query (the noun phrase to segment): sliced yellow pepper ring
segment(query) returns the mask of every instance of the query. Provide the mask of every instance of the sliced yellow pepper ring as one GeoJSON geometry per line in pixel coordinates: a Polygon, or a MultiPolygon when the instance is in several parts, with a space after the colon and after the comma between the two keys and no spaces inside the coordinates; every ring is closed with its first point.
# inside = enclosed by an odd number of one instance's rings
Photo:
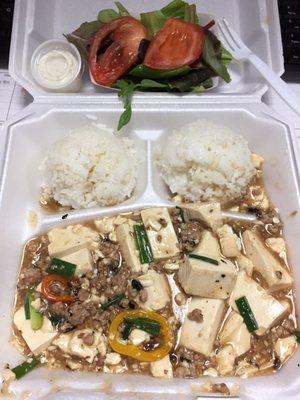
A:
{"type": "Polygon", "coordinates": [[[172,347],[172,335],[170,325],[164,317],[153,311],[140,310],[130,310],[119,313],[113,320],[109,329],[109,344],[114,351],[131,357],[140,361],[149,362],[153,362],[161,359],[169,353],[172,347]],[[161,328],[160,333],[163,339],[163,344],[157,349],[146,351],[135,345],[129,344],[120,337],[119,327],[126,318],[147,318],[155,321],[159,323],[161,328]]]}

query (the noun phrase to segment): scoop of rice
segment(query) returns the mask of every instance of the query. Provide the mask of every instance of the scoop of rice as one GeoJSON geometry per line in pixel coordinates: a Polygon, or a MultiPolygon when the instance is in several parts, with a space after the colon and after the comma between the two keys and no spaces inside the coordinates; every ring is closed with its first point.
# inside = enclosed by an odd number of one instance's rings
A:
{"type": "Polygon", "coordinates": [[[120,139],[113,136],[113,131],[102,125],[89,124],[74,130],[67,136],[55,143],[48,153],[41,166],[44,182],[45,193],[64,206],[70,206],[75,209],[97,206],[107,206],[119,203],[130,197],[135,187],[137,177],[136,172],[137,160],[136,153],[133,143],[130,139],[120,139]]]}
{"type": "Polygon", "coordinates": [[[163,146],[157,149],[156,160],[164,180],[169,187],[172,193],[176,193],[191,201],[206,201],[211,200],[226,201],[238,198],[243,192],[255,173],[255,169],[251,162],[251,154],[246,140],[227,127],[204,120],[199,120],[185,125],[168,136],[163,146]]]}

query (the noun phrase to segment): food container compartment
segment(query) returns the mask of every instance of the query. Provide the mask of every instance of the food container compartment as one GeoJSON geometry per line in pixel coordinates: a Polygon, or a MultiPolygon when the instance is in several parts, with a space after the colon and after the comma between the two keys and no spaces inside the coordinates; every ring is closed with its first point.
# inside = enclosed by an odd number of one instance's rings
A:
{"type": "MultiPolygon", "coordinates": [[[[9,70],[11,75],[35,97],[56,96],[37,85],[30,72],[30,64],[32,55],[36,47],[46,40],[57,38],[62,38],[62,33],[70,33],[85,21],[91,21],[95,19],[100,9],[114,7],[112,0],[104,0],[100,2],[84,0],[55,0],[55,6],[47,0],[17,0],[15,6],[15,14],[11,48],[9,70]]],[[[224,17],[228,20],[250,48],[279,74],[283,72],[283,63],[281,45],[276,27],[278,20],[277,4],[273,1],[261,0],[238,0],[208,1],[201,0],[197,2],[197,8],[205,23],[208,14],[215,18],[224,17]]],[[[241,95],[261,96],[266,90],[264,82],[258,73],[246,64],[235,62],[229,67],[232,81],[229,85],[222,81],[217,87],[203,95],[188,94],[188,98],[198,99],[200,97],[218,94],[234,96],[241,95]]],[[[75,97],[82,96],[102,96],[116,99],[116,93],[108,89],[93,85],[88,75],[88,67],[84,75],[82,90],[76,94],[59,94],[59,96],[75,97]]],[[[125,5],[129,11],[136,13],[158,9],[167,4],[169,0],[154,0],[150,3],[145,0],[138,1],[126,0],[125,5]]],[[[154,98],[173,98],[174,94],[158,93],[139,93],[134,96],[142,101],[154,98]]],[[[177,96],[178,101],[182,101],[181,96],[177,96]]]]}
{"type": "MultiPolygon", "coordinates": [[[[299,180],[295,162],[291,128],[284,122],[273,117],[268,108],[261,104],[214,104],[190,105],[179,112],[172,106],[134,107],[134,117],[123,133],[132,137],[140,148],[145,151],[145,159],[135,196],[127,202],[118,206],[71,212],[66,221],[61,219],[61,214],[48,215],[41,211],[38,205],[40,180],[37,169],[38,164],[48,146],[66,133],[69,129],[87,122],[87,115],[94,115],[103,123],[114,127],[120,109],[114,105],[104,104],[100,111],[98,105],[44,105],[32,104],[23,114],[21,119],[6,127],[7,137],[7,144],[3,178],[1,188],[1,203],[0,216],[3,228],[1,254],[2,265],[1,270],[0,290],[3,300],[0,304],[0,345],[2,349],[0,369],[8,362],[13,366],[23,358],[9,343],[14,290],[23,246],[28,239],[56,225],[72,223],[84,219],[99,217],[141,207],[170,203],[169,193],[152,162],[152,148],[156,145],[161,145],[172,129],[200,118],[205,118],[231,127],[246,137],[251,149],[265,158],[264,175],[267,189],[273,201],[279,208],[285,226],[284,231],[288,243],[290,263],[295,277],[296,305],[300,309],[300,301],[297,295],[300,291],[299,252],[300,225],[299,214],[299,180]],[[36,226],[29,225],[27,219],[29,210],[34,210],[38,215],[38,222],[36,226]],[[290,214],[297,210],[296,217],[290,214]]],[[[61,372],[57,370],[38,369],[11,386],[19,398],[25,393],[32,393],[31,399],[54,399],[82,398],[83,392],[86,399],[105,398],[149,399],[154,397],[160,399],[195,399],[197,391],[209,379],[205,377],[194,380],[176,379],[169,381],[140,376],[61,372]]],[[[277,374],[248,379],[230,378],[208,378],[214,382],[225,382],[230,387],[236,383],[240,386],[238,393],[241,399],[267,398],[272,394],[281,400],[296,398],[300,385],[298,364],[299,350],[277,374]]]]}

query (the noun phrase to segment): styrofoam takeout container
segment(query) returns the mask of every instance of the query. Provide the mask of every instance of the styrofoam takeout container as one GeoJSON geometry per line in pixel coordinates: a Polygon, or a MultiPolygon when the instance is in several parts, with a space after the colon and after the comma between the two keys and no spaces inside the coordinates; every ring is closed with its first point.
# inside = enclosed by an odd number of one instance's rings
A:
{"type": "MultiPolygon", "coordinates": [[[[300,260],[298,252],[300,233],[300,217],[290,215],[295,210],[299,211],[299,179],[294,156],[293,133],[289,124],[276,117],[259,100],[267,87],[259,76],[246,65],[234,64],[230,71],[233,79],[230,85],[221,84],[216,88],[204,94],[179,96],[162,93],[139,93],[134,95],[132,121],[121,133],[132,138],[138,147],[145,155],[145,160],[140,167],[137,186],[132,198],[117,206],[70,212],[66,220],[61,219],[63,213],[47,214],[39,206],[41,178],[38,167],[50,145],[67,134],[69,130],[88,122],[91,116],[100,122],[115,128],[123,106],[116,93],[92,85],[86,75],[82,91],[77,94],[50,94],[36,85],[30,73],[30,60],[35,48],[44,41],[72,31],[84,21],[94,19],[100,8],[113,8],[113,2],[106,0],[16,0],[10,63],[10,74],[34,96],[34,102],[5,125],[6,149],[0,191],[1,249],[0,310],[0,371],[8,361],[13,367],[23,359],[9,342],[15,287],[23,246],[27,240],[56,226],[144,207],[159,205],[170,205],[169,193],[153,163],[153,148],[162,144],[172,129],[200,118],[206,118],[228,126],[244,135],[249,142],[251,150],[260,154],[265,158],[264,175],[267,188],[273,202],[279,209],[285,225],[285,234],[289,247],[290,262],[294,272],[296,294],[300,292],[300,270],[296,268],[300,260]],[[35,211],[37,218],[36,227],[28,222],[28,211],[35,211]]],[[[78,373],[40,368],[10,386],[17,399],[28,395],[30,399],[170,399],[174,400],[196,399],[201,386],[207,382],[207,377],[191,380],[176,379],[167,381],[144,376],[78,373]]],[[[279,74],[283,72],[282,52],[279,31],[277,4],[274,0],[198,0],[197,7],[200,12],[226,17],[248,45],[279,74]]],[[[282,400],[297,398],[300,388],[299,368],[300,349],[277,374],[245,380],[237,378],[209,378],[214,382],[225,382],[231,387],[235,384],[239,385],[238,396],[242,399],[265,399],[272,397],[282,400]]],[[[122,3],[136,13],[162,7],[170,0],[139,1],[127,0],[122,3]]],[[[300,300],[296,296],[296,306],[300,308],[300,300]]]]}
{"type": "MultiPolygon", "coordinates": [[[[264,177],[268,193],[279,210],[284,223],[284,231],[289,247],[289,256],[296,282],[296,293],[300,293],[300,271],[297,267],[299,260],[300,219],[290,214],[295,210],[299,211],[299,183],[294,156],[292,133],[288,124],[273,117],[268,108],[261,104],[227,104],[220,105],[200,104],[179,109],[173,105],[143,107],[135,107],[133,119],[123,134],[135,140],[138,150],[144,151],[145,159],[140,169],[137,187],[132,198],[118,206],[70,212],[67,220],[62,220],[63,212],[50,215],[41,210],[38,204],[41,180],[38,167],[50,145],[67,134],[69,130],[89,122],[91,117],[109,126],[115,126],[120,109],[115,105],[105,104],[99,109],[98,105],[66,105],[33,104],[26,109],[21,116],[6,127],[8,137],[1,192],[0,220],[3,228],[1,240],[1,270],[0,291],[2,298],[0,305],[0,324],[1,370],[7,361],[14,366],[23,358],[9,343],[15,286],[23,245],[28,239],[57,226],[143,207],[170,204],[169,193],[153,163],[153,148],[161,145],[173,129],[200,118],[205,118],[228,126],[241,133],[248,141],[251,149],[265,158],[264,177]],[[29,209],[36,212],[38,222],[35,228],[27,222],[29,209]]],[[[144,399],[195,399],[200,386],[207,382],[207,377],[191,380],[176,379],[168,381],[141,376],[62,372],[40,368],[10,386],[20,399],[24,392],[32,393],[30,399],[83,399],[105,398],[144,399]]],[[[238,393],[241,399],[265,399],[271,395],[281,400],[292,399],[300,386],[298,363],[300,354],[299,350],[277,374],[245,380],[237,378],[210,378],[214,382],[225,382],[231,387],[236,383],[240,385],[238,393]]],[[[296,297],[297,308],[300,308],[300,299],[296,297]]]]}
{"type": "MultiPolygon", "coordinates": [[[[70,33],[85,21],[95,20],[100,9],[115,7],[112,0],[57,0],[53,1],[45,0],[15,0],[15,15],[12,35],[9,72],[12,76],[35,97],[56,96],[46,91],[35,82],[31,74],[30,65],[32,55],[37,46],[47,40],[55,38],[63,38],[63,33],[70,33]]],[[[201,23],[207,23],[205,14],[212,15],[216,19],[220,17],[225,17],[251,49],[279,74],[283,74],[283,60],[277,4],[276,0],[197,0],[196,3],[201,23]]],[[[247,64],[235,62],[229,68],[232,81],[229,85],[222,81],[216,88],[201,95],[211,97],[215,95],[236,97],[242,95],[261,96],[267,89],[264,81],[256,70],[247,64]]],[[[117,94],[106,88],[92,84],[89,77],[88,68],[86,68],[81,91],[76,95],[60,94],[60,97],[99,97],[117,99],[117,94]]],[[[171,0],[154,0],[150,2],[146,0],[124,0],[123,2],[129,11],[137,15],[141,12],[158,9],[166,4],[171,0]]],[[[136,100],[141,102],[173,98],[174,94],[162,93],[139,93],[135,95],[136,100]]],[[[200,97],[199,94],[189,94],[188,97],[196,100],[200,97]]]]}

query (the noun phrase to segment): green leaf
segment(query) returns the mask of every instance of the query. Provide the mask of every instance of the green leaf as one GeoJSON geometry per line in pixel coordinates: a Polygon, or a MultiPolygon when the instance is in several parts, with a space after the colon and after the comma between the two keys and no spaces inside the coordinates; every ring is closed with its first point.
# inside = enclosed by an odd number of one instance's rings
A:
{"type": "Polygon", "coordinates": [[[138,85],[133,82],[128,80],[122,79],[117,81],[114,85],[114,87],[120,89],[118,95],[118,96],[123,98],[124,106],[125,110],[124,110],[119,119],[117,131],[118,129],[118,131],[130,121],[132,113],[131,104],[132,95],[137,86],[138,85]]]}
{"type": "Polygon", "coordinates": [[[296,331],[296,330],[293,332],[296,338],[297,343],[300,343],[300,331],[296,331]]]}
{"type": "Polygon", "coordinates": [[[221,63],[221,43],[211,31],[205,29],[205,40],[204,47],[202,55],[202,59],[205,64],[213,71],[214,71],[216,75],[221,77],[225,81],[228,83],[231,79],[226,67],[221,63]]]}
{"type": "Polygon", "coordinates": [[[184,20],[187,22],[198,24],[199,24],[199,21],[196,10],[196,5],[194,4],[190,5],[186,3],[185,6],[184,20]]]}
{"type": "Polygon", "coordinates": [[[152,36],[154,36],[161,28],[167,20],[167,19],[159,9],[158,11],[156,11],[145,13],[141,13],[140,16],[141,22],[152,36]]]}
{"type": "Polygon", "coordinates": [[[101,10],[98,14],[97,19],[98,20],[103,23],[106,23],[111,21],[120,17],[120,16],[115,10],[111,9],[103,9],[105,10],[101,10]]]}
{"type": "Polygon", "coordinates": [[[203,82],[212,77],[215,76],[214,72],[210,69],[206,67],[202,66],[202,67],[192,71],[186,75],[170,82],[169,82],[171,87],[180,91],[181,92],[187,92],[191,90],[195,87],[199,85],[203,82]]]}
{"type": "Polygon", "coordinates": [[[140,83],[138,87],[140,89],[162,89],[169,88],[169,84],[168,83],[164,83],[158,82],[154,80],[148,79],[143,79],[140,83]]]}
{"type": "Polygon", "coordinates": [[[184,19],[185,17],[185,7],[189,4],[181,0],[173,0],[173,1],[164,7],[160,10],[165,17],[168,18],[175,18],[184,19]]]}
{"type": "Polygon", "coordinates": [[[119,11],[119,15],[122,16],[126,16],[130,15],[130,14],[126,8],[119,2],[115,2],[115,4],[117,7],[119,11]]]}
{"type": "Polygon", "coordinates": [[[120,130],[130,121],[132,115],[132,111],[131,104],[130,104],[126,106],[125,109],[121,115],[119,119],[117,130],[119,131],[120,130]]]}
{"type": "Polygon", "coordinates": [[[222,46],[221,47],[221,63],[226,67],[228,66],[233,59],[233,57],[229,51],[227,50],[222,46]]]}
{"type": "Polygon", "coordinates": [[[80,53],[82,57],[86,57],[87,55],[87,46],[90,40],[96,31],[100,28],[102,24],[101,21],[97,20],[98,21],[86,22],[82,23],[78,29],[69,34],[64,34],[65,38],[71,43],[74,44],[80,53]]]}
{"type": "Polygon", "coordinates": [[[186,74],[192,70],[189,66],[186,66],[179,68],[171,70],[160,70],[149,68],[142,64],[140,64],[133,68],[129,73],[129,75],[130,75],[141,78],[158,79],[167,79],[172,78],[178,76],[182,76],[186,74]]]}

